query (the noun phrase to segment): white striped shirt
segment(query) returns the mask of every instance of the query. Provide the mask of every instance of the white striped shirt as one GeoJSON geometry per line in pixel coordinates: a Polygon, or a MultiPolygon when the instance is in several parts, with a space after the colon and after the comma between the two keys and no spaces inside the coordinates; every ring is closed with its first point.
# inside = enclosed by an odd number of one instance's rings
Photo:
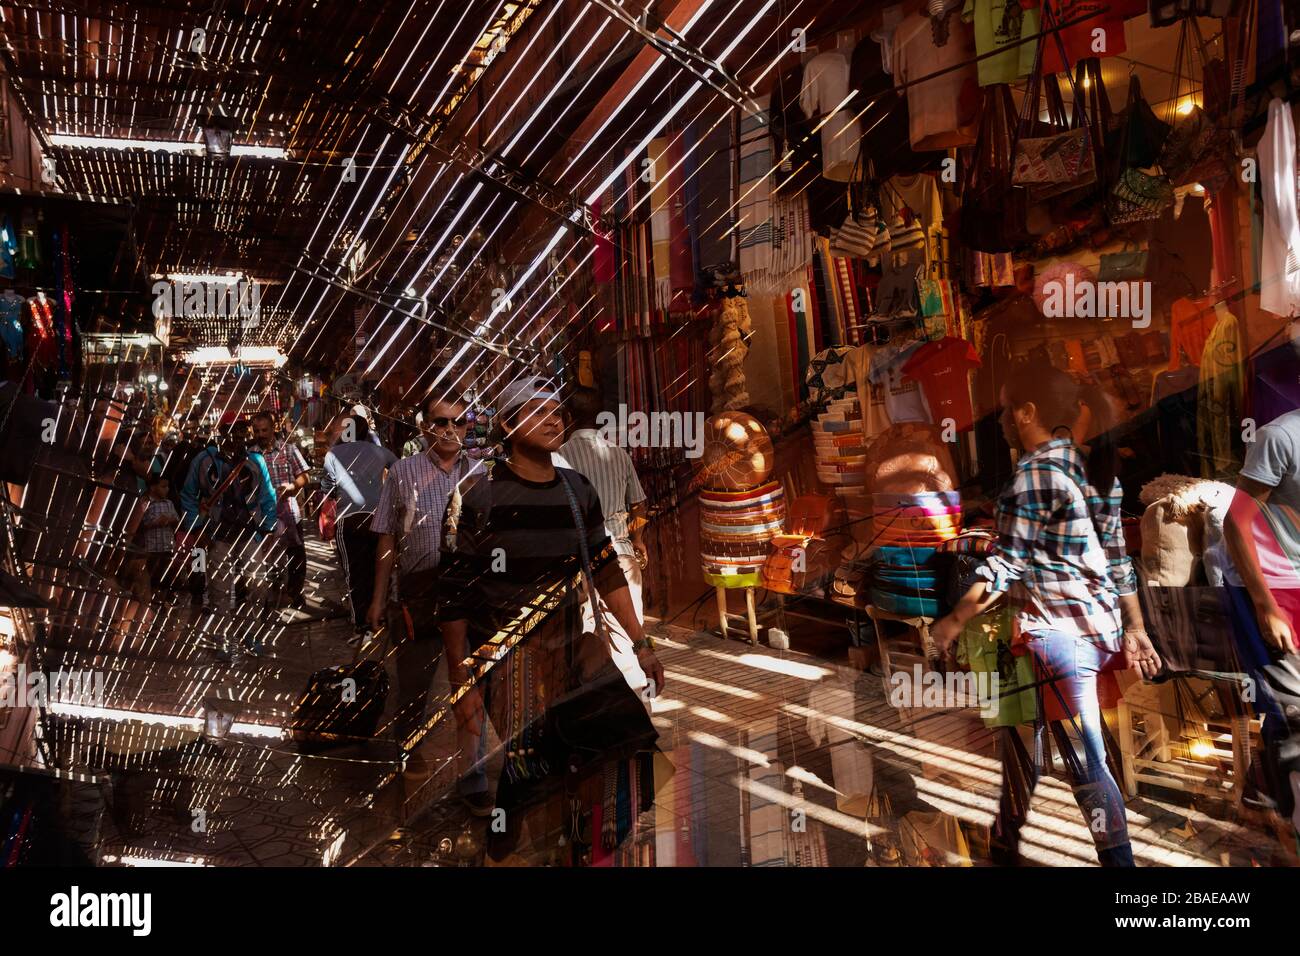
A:
{"type": "Polygon", "coordinates": [[[576,429],[560,449],[569,466],[580,473],[590,481],[597,492],[605,519],[605,528],[618,554],[633,555],[628,526],[628,514],[630,506],[646,501],[646,497],[629,454],[623,449],[605,439],[594,429],[576,429]]]}

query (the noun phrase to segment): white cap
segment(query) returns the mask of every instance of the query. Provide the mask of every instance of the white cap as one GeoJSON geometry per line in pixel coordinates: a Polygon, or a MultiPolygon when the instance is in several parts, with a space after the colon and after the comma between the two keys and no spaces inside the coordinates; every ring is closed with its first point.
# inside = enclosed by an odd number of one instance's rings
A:
{"type": "Polygon", "coordinates": [[[539,399],[561,401],[553,383],[548,379],[538,376],[530,376],[511,383],[504,388],[498,400],[498,415],[505,417],[530,400],[539,399]]]}

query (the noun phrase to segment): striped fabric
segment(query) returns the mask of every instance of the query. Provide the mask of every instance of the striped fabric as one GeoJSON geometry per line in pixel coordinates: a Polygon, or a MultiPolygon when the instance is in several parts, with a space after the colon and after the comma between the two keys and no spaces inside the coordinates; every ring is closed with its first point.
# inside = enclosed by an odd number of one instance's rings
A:
{"type": "Polygon", "coordinates": [[[744,113],[740,121],[740,154],[739,243],[740,271],[745,276],[770,269],[773,259],[772,207],[770,200],[770,176],[773,164],[772,143],[768,125],[763,121],[768,111],[769,96],[763,96],[757,100],[762,116],[744,113]]]}
{"type": "Polygon", "coordinates": [[[670,250],[670,184],[668,154],[668,136],[653,139],[648,145],[648,158],[652,172],[652,184],[650,194],[650,223],[655,299],[654,305],[656,309],[667,310],[670,304],[672,288],[670,250]]]}

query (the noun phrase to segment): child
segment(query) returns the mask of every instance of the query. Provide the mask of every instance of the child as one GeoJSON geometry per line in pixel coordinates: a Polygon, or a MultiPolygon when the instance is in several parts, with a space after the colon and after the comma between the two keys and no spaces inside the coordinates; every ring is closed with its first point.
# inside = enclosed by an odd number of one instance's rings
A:
{"type": "Polygon", "coordinates": [[[147,480],[148,497],[145,511],[139,526],[139,543],[147,553],[146,560],[151,584],[156,587],[160,586],[173,556],[175,528],[179,523],[179,516],[169,496],[169,481],[162,474],[150,474],[147,480]]]}

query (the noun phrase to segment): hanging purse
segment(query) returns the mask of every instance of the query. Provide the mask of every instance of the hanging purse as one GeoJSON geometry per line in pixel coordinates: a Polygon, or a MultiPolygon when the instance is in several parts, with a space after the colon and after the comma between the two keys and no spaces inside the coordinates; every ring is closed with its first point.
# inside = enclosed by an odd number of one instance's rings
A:
{"type": "MultiPolygon", "coordinates": [[[[1096,182],[1096,167],[1090,129],[1086,123],[1070,123],[1066,118],[1064,104],[1055,74],[1051,74],[1047,84],[1048,127],[1045,135],[1034,135],[1043,84],[1042,67],[1043,50],[1048,34],[1043,32],[1040,37],[1018,124],[1012,180],[1015,185],[1059,187],[1063,190],[1096,182]]],[[[1074,73],[1069,67],[1058,32],[1050,34],[1059,46],[1076,104],[1082,102],[1082,94],[1075,84],[1074,73]]],[[[1053,21],[1049,7],[1044,6],[1044,31],[1050,29],[1053,21]]],[[[1031,199],[1046,199],[1051,193],[1031,194],[1031,199]]],[[[1076,113],[1076,120],[1083,119],[1076,113]]]]}
{"type": "Polygon", "coordinates": [[[1147,272],[1149,254],[1147,250],[1130,250],[1126,242],[1125,250],[1117,253],[1101,254],[1097,280],[1105,282],[1143,279],[1147,272]]]}
{"type": "Polygon", "coordinates": [[[1033,240],[1025,228],[1028,196],[1025,188],[1012,184],[1010,171],[1015,135],[1015,107],[1009,88],[1005,83],[986,87],[977,140],[963,186],[958,233],[964,245],[973,250],[990,253],[1010,252],[1033,240]]]}
{"type": "Polygon", "coordinates": [[[1117,171],[1107,205],[1107,216],[1112,225],[1148,221],[1158,218],[1175,199],[1173,187],[1167,177],[1153,171],[1171,128],[1156,117],[1142,95],[1138,78],[1134,74],[1130,79],[1129,101],[1120,123],[1121,135],[1116,155],[1117,171]]]}

